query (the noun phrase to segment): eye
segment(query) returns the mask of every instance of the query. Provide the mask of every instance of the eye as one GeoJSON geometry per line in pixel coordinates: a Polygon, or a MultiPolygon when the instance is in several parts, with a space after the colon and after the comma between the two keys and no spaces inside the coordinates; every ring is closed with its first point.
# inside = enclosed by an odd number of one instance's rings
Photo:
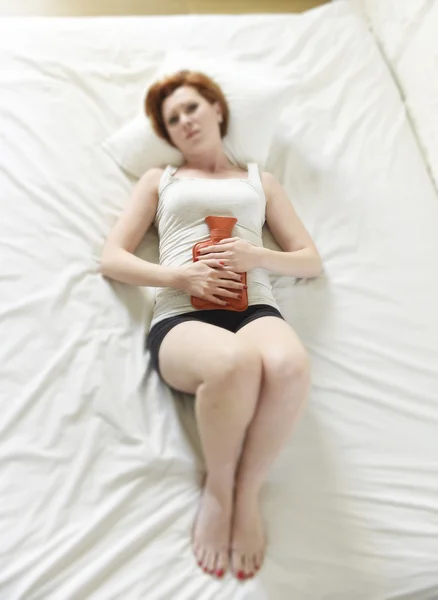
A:
{"type": "Polygon", "coordinates": [[[198,105],[197,103],[190,103],[187,108],[187,112],[191,113],[195,111],[197,109],[198,105]]]}
{"type": "Polygon", "coordinates": [[[173,125],[177,123],[178,119],[177,116],[173,116],[168,120],[168,124],[171,125],[173,125]]]}

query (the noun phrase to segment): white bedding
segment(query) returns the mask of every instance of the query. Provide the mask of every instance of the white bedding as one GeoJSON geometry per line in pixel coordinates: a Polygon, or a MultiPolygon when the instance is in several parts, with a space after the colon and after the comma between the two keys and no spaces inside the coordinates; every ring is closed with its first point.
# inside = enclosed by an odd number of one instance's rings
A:
{"type": "MultiPolygon", "coordinates": [[[[25,19],[0,22],[0,306],[2,341],[0,348],[1,415],[0,427],[0,598],[10,600],[231,600],[435,600],[438,596],[436,558],[438,551],[438,285],[436,278],[438,202],[396,89],[371,35],[354,11],[341,2],[303,15],[205,16],[108,19],[25,19]],[[259,578],[242,585],[230,577],[219,583],[200,572],[191,555],[189,536],[199,496],[202,467],[189,397],[173,396],[152,370],[142,345],[151,317],[152,292],[107,282],[98,273],[98,260],[104,240],[133,186],[102,148],[100,143],[125,120],[135,115],[145,78],[151,76],[170,44],[198,50],[228,52],[232,58],[267,62],[285,69],[294,92],[270,159],[270,169],[279,176],[317,243],[324,261],[327,276],[315,282],[294,284],[287,278],[273,277],[274,289],[285,315],[308,347],[313,363],[313,383],[308,406],[287,448],[273,467],[262,499],[270,545],[265,566],[259,578]]],[[[140,254],[156,259],[156,236],[150,231],[140,254]]]]}
{"type": "Polygon", "coordinates": [[[395,60],[405,52],[412,38],[425,19],[429,9],[434,5],[434,0],[340,0],[336,1],[347,2],[354,6],[365,16],[369,19],[373,29],[382,45],[385,53],[390,60],[395,60]]]}
{"type": "Polygon", "coordinates": [[[438,54],[438,2],[434,0],[411,0],[403,2],[399,0],[347,0],[355,3],[369,21],[394,74],[404,98],[414,128],[437,189],[438,189],[438,78],[437,74],[438,54]]]}

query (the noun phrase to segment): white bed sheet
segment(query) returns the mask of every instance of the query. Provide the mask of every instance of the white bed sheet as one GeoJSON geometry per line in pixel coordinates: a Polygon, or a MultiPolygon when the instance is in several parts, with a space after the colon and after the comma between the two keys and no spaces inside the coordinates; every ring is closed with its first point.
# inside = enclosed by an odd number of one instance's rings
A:
{"type": "Polygon", "coordinates": [[[438,189],[438,79],[437,75],[438,53],[438,3],[434,0],[410,0],[404,3],[397,0],[351,0],[368,19],[394,74],[403,96],[418,139],[437,189],[438,189]]]}
{"type": "MultiPolygon", "coordinates": [[[[25,19],[0,22],[0,258],[1,371],[0,476],[0,599],[19,600],[171,600],[432,600],[438,597],[438,452],[438,286],[436,278],[438,203],[394,84],[363,21],[346,5],[331,5],[304,15],[184,17],[66,20],[25,19]],[[264,60],[285,69],[291,81],[292,99],[270,158],[270,167],[281,179],[317,243],[324,261],[327,276],[315,282],[294,284],[287,278],[273,277],[275,292],[287,318],[308,347],[314,367],[310,401],[291,441],[273,468],[262,498],[270,545],[265,566],[259,578],[242,585],[230,577],[219,583],[200,572],[192,559],[189,536],[199,497],[202,468],[190,397],[172,395],[152,370],[142,342],[151,318],[152,292],[107,282],[98,273],[98,260],[105,237],[121,210],[133,184],[100,147],[106,136],[136,112],[144,78],[150,77],[170,44],[207,51],[222,51],[250,61],[264,60]]],[[[156,260],[156,236],[152,230],[147,236],[140,255],[156,260]]]]}
{"type": "Polygon", "coordinates": [[[405,52],[413,35],[424,20],[429,10],[434,5],[434,0],[411,0],[407,1],[393,0],[335,0],[349,3],[359,10],[363,16],[368,18],[383,48],[386,55],[391,61],[395,60],[405,52]]]}

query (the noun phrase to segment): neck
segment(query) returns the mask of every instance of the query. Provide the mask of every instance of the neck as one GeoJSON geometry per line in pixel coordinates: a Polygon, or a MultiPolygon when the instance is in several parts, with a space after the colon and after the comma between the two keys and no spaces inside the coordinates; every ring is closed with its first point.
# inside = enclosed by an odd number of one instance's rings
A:
{"type": "Polygon", "coordinates": [[[186,153],[184,157],[185,160],[184,165],[186,168],[211,173],[219,173],[227,170],[234,166],[226,156],[221,145],[221,146],[202,152],[202,154],[197,154],[191,155],[186,153]]]}

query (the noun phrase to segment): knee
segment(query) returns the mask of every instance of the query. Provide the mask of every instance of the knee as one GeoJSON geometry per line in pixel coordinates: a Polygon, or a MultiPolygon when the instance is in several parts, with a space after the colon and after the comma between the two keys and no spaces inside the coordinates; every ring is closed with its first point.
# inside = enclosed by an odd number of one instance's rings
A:
{"type": "Polygon", "coordinates": [[[266,374],[275,382],[281,384],[289,384],[301,382],[306,385],[310,379],[310,359],[308,353],[303,347],[297,349],[280,351],[281,349],[275,351],[265,358],[264,363],[264,369],[266,374]]]}
{"type": "Polygon", "coordinates": [[[216,360],[216,364],[212,366],[211,373],[211,377],[217,380],[228,382],[233,382],[239,379],[243,379],[247,382],[250,381],[255,383],[259,383],[261,379],[262,367],[262,359],[260,353],[258,352],[249,345],[241,343],[236,340],[237,343],[222,349],[216,360]]]}

